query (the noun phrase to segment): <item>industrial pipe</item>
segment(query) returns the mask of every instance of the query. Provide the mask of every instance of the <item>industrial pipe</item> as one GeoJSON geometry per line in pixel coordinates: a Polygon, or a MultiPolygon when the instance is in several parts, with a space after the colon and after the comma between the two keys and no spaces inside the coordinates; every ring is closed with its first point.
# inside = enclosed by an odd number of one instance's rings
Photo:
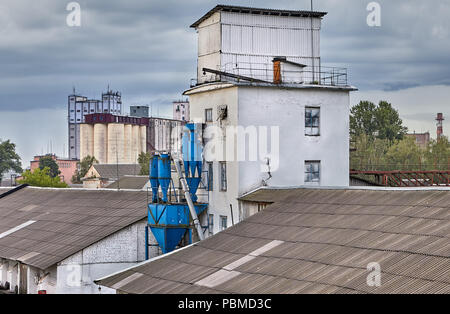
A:
{"type": "Polygon", "coordinates": [[[191,198],[191,195],[188,186],[187,182],[181,170],[181,164],[183,160],[179,158],[173,157],[173,159],[177,172],[179,176],[187,203],[197,232],[200,240],[204,240],[203,230],[202,230],[198,217],[195,207],[191,198]]]}

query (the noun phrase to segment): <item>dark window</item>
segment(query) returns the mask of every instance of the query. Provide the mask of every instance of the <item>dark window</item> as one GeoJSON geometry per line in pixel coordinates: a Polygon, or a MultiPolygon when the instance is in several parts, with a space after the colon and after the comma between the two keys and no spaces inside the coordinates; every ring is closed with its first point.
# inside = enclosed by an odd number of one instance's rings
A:
{"type": "Polygon", "coordinates": [[[305,177],[304,179],[305,183],[320,183],[320,161],[306,161],[305,164],[305,177]]]}
{"type": "Polygon", "coordinates": [[[320,108],[306,107],[305,110],[305,135],[310,136],[319,136],[320,134],[320,108]]]}
{"type": "Polygon", "coordinates": [[[213,191],[213,163],[211,162],[207,162],[208,170],[208,178],[207,185],[208,191],[213,191]]]}
{"type": "Polygon", "coordinates": [[[209,214],[209,218],[208,216],[209,222],[209,234],[212,235],[214,230],[214,216],[213,214],[209,214]]]}
{"type": "Polygon", "coordinates": [[[220,190],[223,191],[227,191],[227,167],[226,162],[221,162],[219,163],[220,167],[220,190]]]}
{"type": "Polygon", "coordinates": [[[227,229],[227,216],[220,216],[220,230],[224,230],[227,229]]]}
{"type": "Polygon", "coordinates": [[[205,109],[205,121],[208,122],[212,122],[213,120],[212,116],[213,110],[211,109],[205,109]]]}

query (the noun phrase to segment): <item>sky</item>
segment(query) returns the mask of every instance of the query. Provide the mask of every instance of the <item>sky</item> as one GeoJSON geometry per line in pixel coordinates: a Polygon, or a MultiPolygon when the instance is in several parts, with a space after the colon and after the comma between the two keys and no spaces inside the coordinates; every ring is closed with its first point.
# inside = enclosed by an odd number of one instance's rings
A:
{"type": "MultiPolygon", "coordinates": [[[[196,74],[197,35],[190,25],[218,3],[270,8],[308,10],[310,5],[310,0],[247,1],[173,0],[78,0],[81,10],[81,27],[69,27],[66,22],[68,0],[0,0],[0,139],[10,139],[17,144],[17,151],[21,155],[24,167],[28,166],[33,155],[52,151],[61,156],[67,156],[67,97],[75,86],[78,93],[97,99],[108,86],[122,92],[125,112],[131,104],[151,104],[153,114],[170,117],[172,100],[182,99],[182,94],[196,74]]],[[[348,68],[349,82],[360,90],[351,94],[351,106],[362,100],[388,100],[398,110],[406,126],[412,131],[420,132],[429,131],[435,136],[435,117],[438,111],[449,117],[444,124],[444,133],[450,129],[450,31],[450,0],[379,0],[382,24],[378,27],[369,27],[367,21],[369,0],[314,0],[314,10],[328,12],[323,21],[321,36],[321,56],[323,66],[342,66],[348,68]]]]}

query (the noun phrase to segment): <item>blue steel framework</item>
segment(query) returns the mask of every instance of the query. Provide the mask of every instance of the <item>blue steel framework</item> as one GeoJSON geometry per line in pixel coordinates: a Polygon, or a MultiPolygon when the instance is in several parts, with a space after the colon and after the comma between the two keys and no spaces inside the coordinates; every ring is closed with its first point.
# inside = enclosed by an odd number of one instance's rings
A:
{"type": "MultiPolygon", "coordinates": [[[[149,177],[152,193],[152,198],[151,203],[147,202],[148,218],[145,230],[145,248],[146,259],[149,259],[149,246],[159,246],[163,254],[167,253],[175,249],[186,237],[189,244],[192,244],[192,227],[190,221],[191,220],[188,204],[177,194],[173,180],[171,176],[171,164],[172,156],[168,153],[155,153],[150,160],[150,170],[149,177]],[[158,244],[154,245],[149,244],[149,230],[151,230],[158,244]]],[[[183,155],[184,173],[189,189],[190,196],[193,202],[197,216],[207,210],[207,204],[203,203],[197,203],[198,198],[196,194],[199,186],[204,186],[202,180],[203,168],[201,143],[197,137],[195,124],[188,124],[183,135],[183,155]]],[[[207,226],[202,226],[203,232],[209,229],[209,220],[207,226]]]]}

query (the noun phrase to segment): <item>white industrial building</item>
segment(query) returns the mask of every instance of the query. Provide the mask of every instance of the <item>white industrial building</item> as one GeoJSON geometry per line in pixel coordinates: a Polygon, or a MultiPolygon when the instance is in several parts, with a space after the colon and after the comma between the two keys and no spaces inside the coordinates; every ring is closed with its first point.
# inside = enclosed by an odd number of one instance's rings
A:
{"type": "Polygon", "coordinates": [[[326,14],[321,12],[260,9],[218,5],[191,26],[198,31],[198,70],[196,82],[183,94],[189,96],[191,121],[207,124],[204,132],[206,169],[210,174],[209,220],[214,226],[214,233],[242,220],[246,215],[240,207],[237,199],[242,195],[265,185],[281,187],[310,185],[315,186],[349,186],[349,92],[357,89],[348,84],[346,69],[322,67],[320,56],[320,31],[322,19],[326,14]],[[244,149],[242,145],[231,144],[235,151],[242,149],[246,154],[245,158],[239,160],[239,154],[230,152],[229,146],[235,136],[226,133],[230,126],[241,128],[236,139],[248,138],[244,149]],[[213,154],[208,149],[208,140],[215,144],[213,154]],[[257,142],[257,158],[250,147],[257,142]],[[226,154],[217,154],[217,147],[224,150],[226,154]],[[211,133],[207,131],[211,126],[216,127],[211,133]]]}

